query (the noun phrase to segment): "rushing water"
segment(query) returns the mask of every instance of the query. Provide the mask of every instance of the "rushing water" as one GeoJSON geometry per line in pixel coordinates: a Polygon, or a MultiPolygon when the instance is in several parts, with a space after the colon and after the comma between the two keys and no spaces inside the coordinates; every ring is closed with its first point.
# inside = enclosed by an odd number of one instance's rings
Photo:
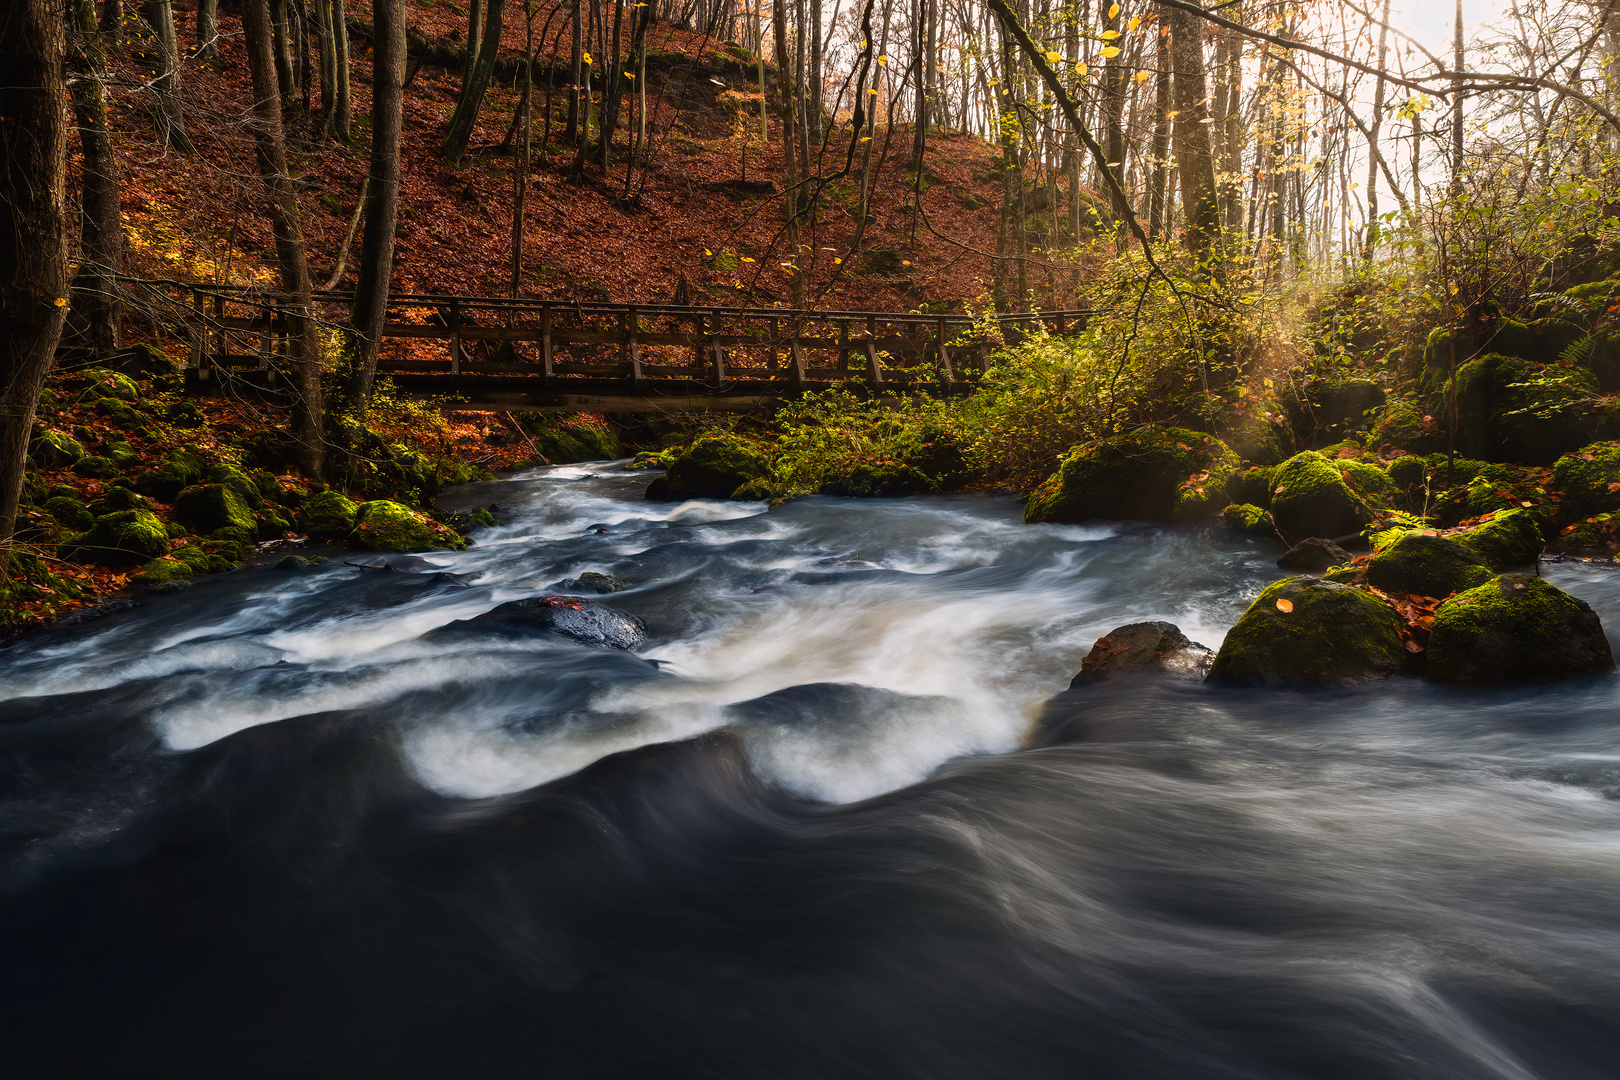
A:
{"type": "MultiPolygon", "coordinates": [[[[469,551],[362,570],[338,558],[311,572],[249,569],[0,650],[0,1047],[8,1076],[329,1077],[1613,1077],[1620,1074],[1620,722],[1615,678],[1478,692],[1402,680],[1338,691],[1230,691],[1165,680],[1064,690],[1092,639],[1124,622],[1161,617],[1212,647],[1275,567],[1271,547],[1213,531],[1023,526],[1011,499],[804,500],[768,513],[760,504],[642,502],[643,475],[604,465],[539,470],[457,493],[463,505],[499,502],[507,516],[469,551]],[[637,655],[554,637],[492,638],[439,629],[592,569],[633,583],[607,601],[647,620],[648,643],[637,655]],[[1075,740],[1029,750],[1044,712],[1075,740]]],[[[1546,570],[1620,630],[1620,575],[1552,566],[1546,570]]]]}

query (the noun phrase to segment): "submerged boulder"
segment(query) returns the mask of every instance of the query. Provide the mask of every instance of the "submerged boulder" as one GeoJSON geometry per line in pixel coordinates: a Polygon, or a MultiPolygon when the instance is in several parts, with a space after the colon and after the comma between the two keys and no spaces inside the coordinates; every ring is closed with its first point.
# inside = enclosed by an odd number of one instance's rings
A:
{"type": "Polygon", "coordinates": [[[1098,440],[1072,448],[1059,464],[1058,470],[1030,496],[1024,516],[1028,523],[1078,523],[1094,519],[1165,520],[1174,517],[1212,516],[1225,500],[1226,481],[1239,463],[1232,451],[1214,437],[1178,428],[1146,428],[1127,435],[1098,440]]]}
{"type": "Polygon", "coordinates": [[[545,596],[510,601],[472,619],[453,622],[434,633],[477,632],[514,636],[523,636],[539,632],[552,632],[591,645],[629,650],[637,649],[645,643],[646,624],[635,615],[573,596],[545,596]]]}
{"type": "Polygon", "coordinates": [[[1269,683],[1342,684],[1384,677],[1404,669],[1407,655],[1401,633],[1403,622],[1393,609],[1371,595],[1351,587],[1311,577],[1281,579],[1262,592],[1228,634],[1212,664],[1208,679],[1228,685],[1259,685],[1269,683]]]}
{"type": "Polygon", "coordinates": [[[1305,451],[1285,461],[1275,472],[1271,506],[1272,516],[1279,530],[1288,537],[1337,537],[1356,532],[1366,515],[1361,501],[1345,482],[1339,468],[1318,453],[1305,451]]]}
{"type": "Polygon", "coordinates": [[[1604,673],[1614,668],[1614,659],[1598,617],[1589,605],[1534,575],[1505,575],[1452,597],[1437,609],[1427,649],[1427,675],[1434,680],[1457,683],[1489,683],[1604,673]]]}
{"type": "Polygon", "coordinates": [[[1276,563],[1280,568],[1301,573],[1321,573],[1332,567],[1350,562],[1351,558],[1348,552],[1331,540],[1315,537],[1311,537],[1299,542],[1277,559],[1276,563]]]}
{"type": "Polygon", "coordinates": [[[1209,648],[1187,638],[1174,623],[1155,621],[1130,624],[1116,628],[1097,640],[1082,661],[1081,670],[1071,683],[1071,689],[1119,677],[1162,672],[1202,679],[1207,673],[1214,654],[1209,648]]]}

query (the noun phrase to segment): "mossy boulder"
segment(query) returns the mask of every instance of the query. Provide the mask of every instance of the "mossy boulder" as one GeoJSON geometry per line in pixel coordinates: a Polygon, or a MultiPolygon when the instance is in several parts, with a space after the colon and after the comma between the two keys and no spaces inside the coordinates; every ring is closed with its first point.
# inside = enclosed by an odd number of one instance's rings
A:
{"type": "Polygon", "coordinates": [[[823,494],[847,497],[892,497],[926,492],[934,489],[933,481],[918,469],[904,462],[880,461],[858,463],[845,474],[824,481],[818,490],[823,494]]]}
{"type": "Polygon", "coordinates": [[[1349,432],[1362,430],[1369,424],[1369,415],[1385,404],[1386,396],[1382,388],[1370,380],[1347,378],[1310,380],[1305,386],[1293,418],[1293,427],[1309,445],[1336,441],[1349,432]]]}
{"type": "Polygon", "coordinates": [[[1275,471],[1271,505],[1272,515],[1279,530],[1287,536],[1301,538],[1311,536],[1334,538],[1355,532],[1368,516],[1362,500],[1350,489],[1337,465],[1315,452],[1305,451],[1287,460],[1275,471]]]}
{"type": "Polygon", "coordinates": [[[81,444],[66,434],[46,429],[34,437],[29,446],[28,456],[39,469],[51,470],[69,467],[82,458],[85,452],[81,444]]]}
{"type": "Polygon", "coordinates": [[[215,541],[205,541],[214,550],[210,551],[200,544],[188,544],[170,553],[170,557],[183,563],[192,574],[211,574],[224,573],[238,565],[238,559],[222,554],[223,542],[215,541]]]}
{"type": "Polygon", "coordinates": [[[131,576],[130,580],[132,584],[149,588],[157,588],[191,576],[196,572],[188,565],[176,559],[165,557],[151,560],[144,564],[138,572],[131,576]]]}
{"type": "Polygon", "coordinates": [[[128,565],[161,556],[168,551],[169,538],[162,521],[149,511],[127,510],[106,514],[95,518],[89,529],[72,542],[70,557],[111,565],[128,565]]]}
{"type": "Polygon", "coordinates": [[[358,506],[338,491],[329,490],[314,494],[306,499],[300,513],[302,529],[314,538],[333,540],[346,539],[354,529],[358,506]]]}
{"type": "Polygon", "coordinates": [[[1537,365],[1519,357],[1489,352],[1458,369],[1455,391],[1459,421],[1456,444],[1461,452],[1473,457],[1535,465],[1551,464],[1558,456],[1591,440],[1605,421],[1602,411],[1593,407],[1599,390],[1596,377],[1582,368],[1537,365]]]}
{"type": "Polygon", "coordinates": [[[1347,486],[1367,504],[1382,507],[1392,506],[1403,501],[1403,493],[1385,469],[1378,465],[1351,459],[1339,459],[1332,462],[1340,472],[1347,486]]]}
{"type": "Polygon", "coordinates": [[[1229,501],[1235,504],[1247,504],[1262,508],[1270,508],[1276,468],[1272,466],[1251,466],[1233,472],[1227,477],[1226,490],[1229,501]]]}
{"type": "MultiPolygon", "coordinates": [[[[1099,518],[1133,520],[1165,520],[1173,517],[1184,491],[1185,481],[1214,467],[1235,473],[1237,461],[1225,444],[1210,436],[1178,428],[1146,428],[1124,436],[1094,441],[1074,448],[1061,460],[1058,470],[1031,495],[1025,510],[1025,522],[1076,523],[1099,518]]],[[[1217,485],[1207,485],[1199,504],[1207,507],[1217,485]]]]}
{"type": "Polygon", "coordinates": [[[117,475],[119,471],[117,464],[108,457],[97,455],[85,455],[72,464],[72,470],[77,474],[88,478],[105,479],[117,475]]]}
{"type": "Polygon", "coordinates": [[[728,432],[701,436],[675,455],[664,476],[656,479],[647,489],[646,498],[664,501],[680,501],[688,499],[727,499],[746,482],[770,475],[770,461],[765,446],[728,432]]]}
{"type": "Polygon", "coordinates": [[[1237,455],[1217,439],[1207,444],[1208,460],[1204,467],[1183,480],[1177,489],[1172,517],[1179,521],[1201,521],[1214,517],[1228,502],[1227,489],[1231,479],[1241,471],[1241,462],[1237,455]]]}
{"type": "Polygon", "coordinates": [[[89,513],[98,515],[124,510],[137,509],[150,510],[154,507],[150,500],[126,487],[118,486],[109,486],[101,497],[88,504],[89,513]]]}
{"type": "Polygon", "coordinates": [[[467,543],[451,529],[399,503],[387,500],[373,500],[359,505],[356,511],[354,528],[348,538],[352,546],[368,550],[403,552],[446,550],[462,550],[467,543]]]}
{"type": "Polygon", "coordinates": [[[1378,446],[1402,449],[1411,455],[1420,455],[1438,451],[1444,447],[1445,435],[1433,414],[1427,413],[1408,400],[1387,403],[1374,420],[1373,433],[1378,446]]]}
{"type": "Polygon", "coordinates": [[[141,396],[137,383],[127,374],[102,368],[93,368],[78,372],[79,376],[88,380],[90,384],[89,394],[97,398],[109,398],[128,403],[137,402],[141,396]]]}
{"type": "Polygon", "coordinates": [[[1266,535],[1275,534],[1275,528],[1269,512],[1256,505],[1232,503],[1223,509],[1220,516],[1222,523],[1229,527],[1240,531],[1266,535]]]}
{"type": "Polygon", "coordinates": [[[575,413],[546,413],[532,412],[520,414],[516,419],[523,431],[531,437],[538,453],[553,464],[612,459],[624,456],[618,433],[601,421],[575,413]]]}
{"type": "Polygon", "coordinates": [[[1390,607],[1362,590],[1312,577],[1284,578],[1265,589],[1229,632],[1210,669],[1209,680],[1230,685],[1258,685],[1270,683],[1343,684],[1384,677],[1400,671],[1407,665],[1407,655],[1401,635],[1403,621],[1390,607]]]}
{"type": "Polygon", "coordinates": [[[1368,584],[1386,592],[1442,598],[1492,579],[1493,573],[1482,558],[1468,547],[1448,538],[1414,531],[1406,533],[1374,553],[1365,571],[1368,584]]]}
{"type": "Polygon", "coordinates": [[[1588,445],[1573,453],[1558,459],[1553,468],[1552,484],[1564,497],[1562,517],[1567,521],[1574,521],[1602,513],[1620,510],[1620,442],[1601,442],[1588,445]]]}
{"type": "Polygon", "coordinates": [[[128,431],[141,427],[145,422],[144,416],[132,406],[116,398],[104,397],[96,400],[95,409],[98,414],[108,417],[116,428],[128,431]]]}
{"type": "Polygon", "coordinates": [[[1454,596],[1438,607],[1427,648],[1427,676],[1438,681],[1457,683],[1491,683],[1603,673],[1612,669],[1615,662],[1598,617],[1589,605],[1534,575],[1505,575],[1454,596]]]}
{"type": "Polygon", "coordinates": [[[1405,455],[1395,459],[1387,467],[1387,475],[1403,492],[1411,493],[1423,487],[1427,479],[1428,469],[1425,458],[1414,455],[1405,455]]]}
{"type": "Polygon", "coordinates": [[[256,530],[256,523],[251,509],[231,486],[221,483],[192,486],[180,492],[174,502],[176,516],[196,534],[209,534],[226,527],[243,529],[252,535],[256,530]]]}
{"type": "Polygon", "coordinates": [[[1335,566],[1350,562],[1351,558],[1348,552],[1333,541],[1314,537],[1300,541],[1276,560],[1278,567],[1297,573],[1319,574],[1335,566]]]}
{"type": "Polygon", "coordinates": [[[1450,538],[1478,555],[1489,568],[1498,573],[1534,564],[1545,546],[1545,534],[1541,515],[1522,508],[1499,513],[1471,528],[1452,534],[1450,538]]]}
{"type": "Polygon", "coordinates": [[[84,503],[75,497],[53,496],[45,501],[43,508],[60,525],[80,530],[89,528],[95,515],[87,509],[84,503]]]}
{"type": "Polygon", "coordinates": [[[148,379],[163,384],[178,382],[180,371],[174,361],[157,348],[147,343],[137,343],[106,358],[102,366],[137,379],[148,379]]]}

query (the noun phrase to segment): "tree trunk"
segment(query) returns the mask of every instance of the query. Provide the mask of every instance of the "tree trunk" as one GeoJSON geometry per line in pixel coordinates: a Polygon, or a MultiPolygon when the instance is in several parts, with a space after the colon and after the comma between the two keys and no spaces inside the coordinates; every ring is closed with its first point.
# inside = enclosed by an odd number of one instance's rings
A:
{"type": "Polygon", "coordinates": [[[312,284],[305,248],[295,187],[288,173],[280,97],[276,91],[273,46],[268,0],[243,0],[242,23],[253,89],[252,125],[258,169],[269,198],[269,213],[284,290],[290,295],[291,305],[286,313],[291,354],[292,430],[301,467],[312,479],[320,475],[324,457],[319,336],[312,315],[312,284]]]}
{"type": "Polygon", "coordinates": [[[293,18],[289,10],[291,0],[274,0],[273,17],[274,35],[273,50],[277,85],[279,89],[283,110],[292,106],[297,88],[293,60],[293,46],[290,30],[293,18]]]}
{"type": "Polygon", "coordinates": [[[40,391],[50,368],[64,322],[68,284],[68,211],[66,200],[67,91],[64,82],[66,40],[62,0],[10,0],[4,17],[0,19],[0,63],[7,75],[0,87],[0,156],[0,323],[6,330],[0,334],[0,573],[6,569],[26,467],[26,457],[40,391]]]}
{"type": "MultiPolygon", "coordinates": [[[[1103,80],[1104,92],[1103,103],[1106,167],[1116,180],[1116,185],[1111,185],[1111,204],[1116,230],[1130,212],[1124,197],[1124,161],[1126,150],[1124,119],[1124,85],[1123,56],[1117,55],[1105,60],[1103,80]]],[[[1107,10],[1112,13],[1105,20],[1107,30],[1120,33],[1120,7],[1115,3],[1107,10]]],[[[1121,230],[1118,235],[1120,244],[1125,243],[1125,234],[1121,230]]]]}
{"type": "MultiPolygon", "coordinates": [[[[1367,219],[1365,240],[1362,254],[1364,259],[1371,260],[1375,252],[1379,234],[1377,186],[1380,157],[1379,139],[1382,122],[1386,83],[1381,75],[1376,82],[1373,110],[1368,136],[1369,148],[1367,191],[1367,219]]],[[[1387,55],[1387,25],[1389,20],[1391,4],[1390,0],[1384,0],[1382,21],[1385,25],[1380,27],[1377,66],[1381,73],[1384,69],[1387,55]]]]}
{"type": "Polygon", "coordinates": [[[582,56],[583,50],[582,37],[581,8],[582,0],[572,0],[571,7],[572,34],[571,51],[571,77],[567,124],[564,136],[565,140],[577,143],[582,137],[580,130],[581,111],[580,106],[581,85],[583,81],[582,70],[582,56]]]}
{"type": "Polygon", "coordinates": [[[532,150],[530,116],[532,95],[533,47],[533,11],[532,0],[524,0],[526,43],[524,69],[524,80],[519,111],[522,132],[514,170],[514,199],[511,244],[510,297],[516,299],[520,291],[523,254],[526,198],[532,150]]]}
{"type": "Polygon", "coordinates": [[[196,31],[195,38],[198,58],[218,64],[217,40],[218,34],[217,16],[218,0],[198,0],[196,31]]]}
{"type": "Polygon", "coordinates": [[[334,126],[337,137],[346,144],[350,139],[352,130],[352,109],[350,80],[346,4],[345,0],[332,0],[332,21],[334,40],[334,72],[336,84],[334,114],[334,126]]]}
{"type": "Polygon", "coordinates": [[[124,12],[122,0],[105,0],[102,11],[100,27],[101,31],[116,41],[121,34],[124,12]]]}
{"type": "Polygon", "coordinates": [[[156,36],[163,70],[153,84],[156,100],[154,119],[160,142],[167,147],[188,154],[193,152],[192,144],[186,134],[181,110],[180,95],[181,87],[178,48],[171,0],[147,0],[144,13],[156,36]]]}
{"type": "Polygon", "coordinates": [[[72,38],[70,94],[81,141],[81,242],[78,274],[74,282],[70,315],[81,344],[93,352],[108,352],[118,347],[117,294],[123,244],[120,215],[120,177],[108,126],[107,98],[102,80],[105,74],[104,38],[97,28],[94,0],[74,0],[76,26],[72,38]]]}
{"type": "Polygon", "coordinates": [[[466,153],[490,78],[492,74],[500,41],[506,0],[487,0],[486,17],[476,61],[463,85],[450,121],[443,149],[445,160],[450,166],[459,166],[466,153]]]}
{"type": "Polygon", "coordinates": [[[320,134],[323,139],[331,133],[335,115],[335,90],[336,74],[331,0],[311,0],[313,7],[313,21],[317,31],[319,72],[320,106],[320,134]]]}
{"type": "Polygon", "coordinates": [[[1177,167],[1182,191],[1185,236],[1189,249],[1202,260],[1211,254],[1219,238],[1221,218],[1216,196],[1214,166],[1208,133],[1202,38],[1203,24],[1199,18],[1179,9],[1165,11],[1171,30],[1171,48],[1174,71],[1173,87],[1175,104],[1174,135],[1177,167]]]}
{"type": "Polygon", "coordinates": [[[1152,166],[1149,203],[1149,235],[1157,239],[1165,231],[1167,214],[1167,195],[1171,125],[1171,65],[1168,28],[1162,28],[1158,38],[1154,125],[1152,137],[1152,166]]]}
{"type": "Polygon", "coordinates": [[[799,263],[800,234],[797,190],[798,170],[795,158],[796,137],[793,101],[794,95],[792,54],[788,47],[786,33],[787,22],[785,0],[773,0],[773,15],[776,57],[778,69],[784,157],[785,211],[787,215],[788,252],[793,282],[793,306],[797,309],[803,307],[804,289],[799,263]]]}
{"type": "Polygon", "coordinates": [[[372,116],[372,139],[364,234],[351,320],[355,335],[353,372],[350,385],[350,400],[362,414],[370,401],[389,294],[401,176],[400,149],[406,42],[404,0],[372,0],[374,31],[372,116]]]}

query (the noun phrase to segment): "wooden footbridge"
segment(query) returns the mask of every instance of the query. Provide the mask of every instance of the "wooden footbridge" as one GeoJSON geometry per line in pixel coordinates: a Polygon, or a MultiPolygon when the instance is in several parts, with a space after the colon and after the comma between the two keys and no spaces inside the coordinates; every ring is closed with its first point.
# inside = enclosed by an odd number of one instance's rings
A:
{"type": "MultiPolygon", "coordinates": [[[[743,409],[807,391],[850,383],[870,393],[957,392],[970,388],[986,368],[991,349],[1003,339],[1015,341],[1044,325],[1057,332],[1083,327],[1086,313],[1075,311],[1016,313],[997,317],[994,331],[967,315],[561,302],[448,295],[391,296],[377,371],[411,396],[442,397],[485,409],[621,411],[676,409],[743,409]]],[[[199,394],[250,386],[273,391],[281,379],[287,353],[287,297],[261,291],[170,282],[167,308],[191,343],[186,384],[199,394]]],[[[335,332],[346,324],[350,293],[324,292],[315,295],[315,317],[335,332]]]]}

